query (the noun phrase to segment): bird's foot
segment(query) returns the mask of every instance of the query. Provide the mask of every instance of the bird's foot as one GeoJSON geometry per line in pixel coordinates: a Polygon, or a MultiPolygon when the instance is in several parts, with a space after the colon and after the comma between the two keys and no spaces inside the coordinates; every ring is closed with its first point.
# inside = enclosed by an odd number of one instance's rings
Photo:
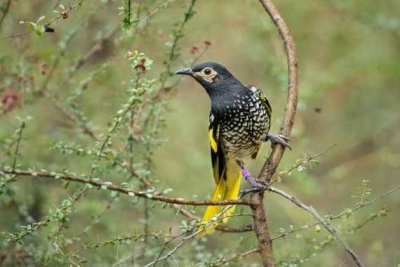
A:
{"type": "Polygon", "coordinates": [[[267,190],[268,188],[268,183],[262,180],[252,177],[249,172],[245,167],[244,169],[243,163],[240,161],[238,161],[238,163],[241,169],[242,174],[245,179],[251,186],[251,188],[243,190],[240,191],[240,196],[242,197],[247,194],[250,193],[258,192],[267,190]]]}
{"type": "Polygon", "coordinates": [[[289,144],[290,140],[291,139],[281,134],[277,134],[275,135],[267,135],[266,140],[271,142],[271,147],[272,147],[277,144],[279,144],[290,149],[291,151],[291,148],[289,144]]]}

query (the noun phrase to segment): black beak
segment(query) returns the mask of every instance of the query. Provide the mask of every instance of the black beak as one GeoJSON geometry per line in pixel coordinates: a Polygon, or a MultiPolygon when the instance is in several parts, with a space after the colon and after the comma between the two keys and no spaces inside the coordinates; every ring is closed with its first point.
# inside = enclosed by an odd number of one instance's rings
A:
{"type": "Polygon", "coordinates": [[[193,73],[192,69],[188,68],[186,68],[178,70],[173,74],[178,75],[192,75],[193,73]]]}

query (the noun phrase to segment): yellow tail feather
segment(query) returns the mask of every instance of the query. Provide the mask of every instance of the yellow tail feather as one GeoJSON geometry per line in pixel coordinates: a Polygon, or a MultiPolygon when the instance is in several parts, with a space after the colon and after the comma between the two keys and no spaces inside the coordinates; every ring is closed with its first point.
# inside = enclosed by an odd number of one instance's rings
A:
{"type": "MultiPolygon", "coordinates": [[[[241,171],[238,165],[234,161],[234,164],[228,164],[227,169],[226,176],[226,180],[221,177],[213,192],[210,200],[215,201],[226,200],[230,200],[237,199],[239,194],[241,177],[241,171]]],[[[198,235],[202,236],[213,233],[215,229],[218,224],[216,221],[209,225],[208,224],[213,218],[224,210],[227,206],[208,206],[202,219],[200,229],[206,227],[203,232],[198,235]]],[[[218,217],[225,223],[229,220],[235,209],[235,206],[232,206],[221,215],[218,217]]]]}

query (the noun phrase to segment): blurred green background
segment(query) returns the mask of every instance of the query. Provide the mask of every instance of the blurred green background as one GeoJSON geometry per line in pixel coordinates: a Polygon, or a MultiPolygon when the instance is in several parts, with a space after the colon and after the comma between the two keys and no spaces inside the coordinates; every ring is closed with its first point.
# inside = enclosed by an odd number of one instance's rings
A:
{"type": "MultiPolygon", "coordinates": [[[[291,30],[297,46],[300,74],[300,99],[292,139],[292,151],[287,151],[278,171],[288,170],[298,160],[336,145],[318,159],[319,163],[294,170],[276,186],[296,196],[323,214],[336,214],[355,205],[361,200],[357,196],[361,182],[366,179],[372,194],[369,199],[379,196],[399,184],[400,144],[399,126],[400,74],[400,34],[399,1],[391,0],[379,4],[371,0],[354,0],[332,1],[310,0],[298,1],[282,0],[275,3],[291,30]]],[[[72,143],[87,148],[94,145],[93,140],[83,134],[79,127],[71,126],[57,107],[47,99],[34,94],[45,81],[54,59],[60,52],[59,43],[78,29],[48,84],[48,90],[55,93],[63,105],[85,79],[94,75],[79,97],[79,108],[91,122],[97,135],[106,133],[114,114],[126,100],[126,87],[133,75],[124,56],[128,50],[138,50],[154,60],[154,67],[145,75],[156,79],[165,68],[163,64],[174,24],[182,21],[190,1],[177,0],[158,10],[142,29],[128,31],[121,29],[98,49],[70,80],[68,75],[75,64],[97,41],[122,25],[122,18],[118,9],[124,1],[84,1],[80,9],[70,10],[68,18],[51,25],[56,32],[39,35],[31,33],[15,38],[2,38],[25,31],[19,21],[36,21],[42,14],[48,19],[58,15],[52,11],[57,1],[13,1],[1,27],[0,52],[0,99],[11,91],[17,95],[17,107],[8,108],[3,104],[4,114],[0,116],[0,162],[2,166],[11,164],[13,135],[18,126],[17,117],[31,116],[24,133],[18,162],[23,169],[32,168],[61,171],[65,168],[78,173],[89,173],[91,157],[66,154],[51,148],[54,142],[72,143]]],[[[204,48],[206,39],[212,43],[200,60],[223,63],[242,83],[255,85],[263,89],[273,108],[272,133],[278,133],[286,99],[286,59],[280,37],[258,1],[242,0],[203,0],[196,3],[194,16],[184,27],[184,37],[178,42],[180,57],[171,65],[172,70],[187,66],[204,48]],[[192,55],[193,46],[200,50],[192,55]]],[[[160,248],[147,240],[108,245],[84,250],[82,246],[142,232],[146,216],[151,231],[168,233],[170,226],[176,234],[183,219],[174,209],[148,203],[150,212],[144,213],[144,201],[132,205],[128,197],[122,196],[117,200],[104,191],[93,191],[77,202],[62,233],[64,251],[80,250],[79,255],[87,260],[86,266],[141,266],[155,258],[160,248]],[[91,229],[82,234],[86,227],[92,223],[91,229]],[[100,213],[99,222],[93,224],[100,213]]],[[[176,87],[163,112],[166,127],[160,128],[158,147],[150,154],[153,165],[151,176],[161,188],[172,188],[171,196],[204,199],[213,189],[207,134],[209,100],[203,89],[191,79],[185,79],[176,87]]],[[[347,217],[332,221],[340,230],[367,266],[397,266],[400,262],[399,246],[400,228],[399,192],[395,192],[347,217]],[[373,219],[356,231],[346,232],[383,208],[388,211],[387,216],[373,219]]],[[[20,178],[2,190],[0,209],[0,231],[17,232],[29,222],[40,221],[79,187],[71,184],[65,190],[61,183],[29,178],[20,178]]],[[[283,266],[352,266],[351,260],[336,242],[323,246],[328,233],[311,228],[274,241],[277,261],[283,266]]],[[[22,245],[11,244],[3,238],[0,261],[6,266],[63,266],[69,264],[50,237],[60,224],[54,223],[23,239],[22,245]],[[18,257],[19,250],[30,256],[18,257]]],[[[254,233],[226,234],[218,232],[206,239],[193,241],[164,266],[199,266],[202,261],[213,260],[257,246],[254,233]]],[[[289,202],[269,193],[266,198],[268,221],[273,235],[312,223],[310,216],[289,202]]],[[[140,19],[149,14],[165,1],[133,1],[133,12],[141,2],[140,19]]],[[[250,170],[257,175],[271,148],[266,144],[258,159],[250,164],[250,170]]],[[[121,172],[110,170],[103,175],[102,180],[118,183],[123,181],[121,172]]],[[[257,266],[257,256],[252,256],[229,266],[257,266]]],[[[240,225],[251,221],[242,216],[230,220],[231,225],[240,225]]],[[[123,149],[125,134],[113,141],[123,149]]],[[[170,77],[166,85],[174,85],[178,78],[170,77]]],[[[196,215],[201,216],[203,208],[195,208],[196,215]]],[[[66,7],[73,2],[61,0],[66,7]]],[[[3,11],[8,1],[2,0],[3,11]]]]}

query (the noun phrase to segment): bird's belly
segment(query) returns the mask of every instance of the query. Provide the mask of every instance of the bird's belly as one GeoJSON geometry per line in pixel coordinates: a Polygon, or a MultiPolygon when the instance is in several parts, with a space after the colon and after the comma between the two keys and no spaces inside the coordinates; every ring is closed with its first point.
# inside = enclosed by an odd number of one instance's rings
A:
{"type": "Polygon", "coordinates": [[[224,153],[229,157],[240,159],[244,159],[248,158],[257,153],[266,137],[268,133],[269,129],[269,121],[266,121],[262,123],[244,123],[240,126],[223,128],[221,130],[221,136],[224,153]]]}

